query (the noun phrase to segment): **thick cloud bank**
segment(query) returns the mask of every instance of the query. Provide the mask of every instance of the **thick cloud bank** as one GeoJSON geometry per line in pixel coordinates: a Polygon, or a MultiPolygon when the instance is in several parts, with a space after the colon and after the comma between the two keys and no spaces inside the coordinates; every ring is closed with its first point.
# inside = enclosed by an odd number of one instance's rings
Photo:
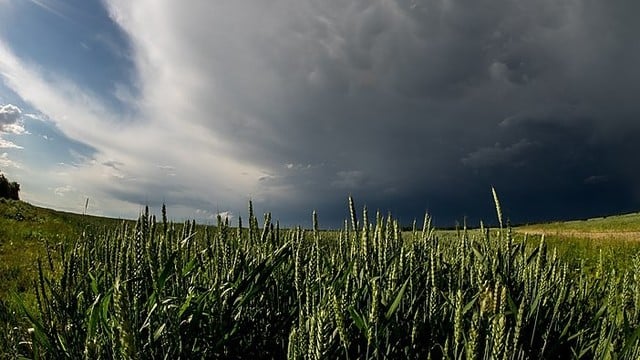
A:
{"type": "Polygon", "coordinates": [[[202,122],[222,139],[228,152],[238,160],[254,163],[268,171],[259,181],[266,198],[283,199],[288,204],[331,205],[349,192],[399,209],[432,207],[455,217],[467,212],[479,216],[489,184],[496,184],[521,218],[586,214],[638,206],[638,171],[628,164],[639,147],[632,138],[639,133],[638,68],[640,49],[635,37],[640,29],[632,16],[640,7],[633,2],[555,1],[492,1],[351,1],[200,2],[189,7],[169,2],[148,14],[151,3],[110,1],[112,13],[134,41],[141,79],[149,99],[169,101],[163,105],[192,120],[202,122]],[[170,89],[178,98],[155,95],[156,89],[170,89]]]}
{"type": "MultiPolygon", "coordinates": [[[[218,202],[235,212],[247,196],[291,223],[306,221],[307,211],[316,206],[329,223],[337,224],[344,215],[344,202],[348,194],[410,219],[429,208],[447,224],[465,215],[493,219],[489,186],[494,185],[503,198],[507,212],[517,221],[559,217],[576,217],[640,209],[640,171],[634,160],[640,149],[640,102],[636,100],[640,85],[640,44],[637,40],[640,3],[633,1],[544,0],[535,2],[516,0],[435,0],[427,1],[355,0],[197,1],[105,0],[110,15],[130,40],[135,88],[139,91],[131,102],[137,117],[122,126],[146,135],[147,141],[98,160],[98,165],[123,180],[105,192],[123,201],[134,202],[157,191],[187,207],[211,209],[218,202]],[[136,156],[148,159],[147,173],[133,170],[136,156]],[[162,157],[147,149],[154,144],[162,146],[162,157]]],[[[109,146],[98,139],[89,143],[102,155],[109,146]]]]}

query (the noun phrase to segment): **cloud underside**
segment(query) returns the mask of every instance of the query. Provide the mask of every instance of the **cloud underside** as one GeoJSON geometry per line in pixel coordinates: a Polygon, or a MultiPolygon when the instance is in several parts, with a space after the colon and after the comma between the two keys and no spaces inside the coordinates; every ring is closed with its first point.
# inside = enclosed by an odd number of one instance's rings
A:
{"type": "Polygon", "coordinates": [[[130,37],[136,86],[141,90],[130,102],[135,114],[126,120],[117,116],[94,95],[86,94],[80,86],[54,76],[16,58],[5,44],[0,65],[6,84],[57,123],[65,134],[96,148],[96,155],[69,173],[69,177],[91,185],[103,195],[134,203],[162,196],[194,209],[214,208],[218,204],[237,210],[248,196],[295,221],[302,217],[297,212],[316,206],[335,209],[350,192],[383,204],[397,205],[398,200],[415,202],[406,208],[467,206],[433,199],[465,199],[492,183],[517,198],[540,191],[539,202],[552,202],[556,193],[587,194],[590,187],[614,186],[638,204],[640,174],[625,161],[640,147],[631,138],[640,131],[638,94],[640,49],[634,36],[640,30],[633,16],[640,5],[618,2],[601,3],[572,0],[535,2],[499,0],[474,3],[455,1],[299,1],[197,2],[186,5],[172,2],[110,0],[104,1],[115,23],[130,37]]]}

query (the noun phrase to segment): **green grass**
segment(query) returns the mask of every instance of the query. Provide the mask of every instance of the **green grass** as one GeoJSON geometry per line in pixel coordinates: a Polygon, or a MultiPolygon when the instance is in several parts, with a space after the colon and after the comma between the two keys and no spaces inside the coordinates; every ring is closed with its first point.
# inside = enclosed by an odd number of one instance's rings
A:
{"type": "Polygon", "coordinates": [[[34,206],[21,201],[0,199],[0,299],[10,300],[10,292],[15,292],[21,295],[28,296],[32,293],[33,281],[37,278],[36,263],[38,257],[42,257],[46,254],[45,250],[47,245],[54,248],[80,238],[83,232],[87,233],[95,232],[107,227],[111,228],[118,225],[122,220],[68,213],[34,206]]]}

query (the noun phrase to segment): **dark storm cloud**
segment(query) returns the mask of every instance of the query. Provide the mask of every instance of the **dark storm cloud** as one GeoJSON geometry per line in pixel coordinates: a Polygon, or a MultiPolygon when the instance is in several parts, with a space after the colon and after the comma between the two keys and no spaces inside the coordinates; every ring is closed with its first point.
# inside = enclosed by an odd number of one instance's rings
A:
{"type": "MultiPolygon", "coordinates": [[[[392,2],[329,2],[315,7],[287,31],[256,45],[264,48],[266,66],[277,80],[276,95],[248,90],[250,101],[264,126],[259,134],[244,133],[256,147],[265,150],[257,154],[252,146],[246,147],[250,157],[264,156],[264,162],[324,164],[315,171],[282,168],[278,178],[307,202],[316,202],[325,194],[360,192],[363,198],[390,204],[400,193],[410,201],[425,204],[442,193],[469,203],[488,196],[488,186],[495,183],[508,196],[535,193],[529,200],[565,209],[567,216],[585,216],[582,202],[589,202],[590,191],[618,191],[636,199],[619,205],[624,208],[638,203],[636,185],[639,179],[636,171],[628,170],[628,162],[639,149],[627,136],[638,133],[640,109],[637,101],[639,46],[632,36],[640,30],[629,14],[639,7],[631,2],[548,1],[536,4],[522,1],[447,1],[416,2],[408,8],[392,2]],[[612,179],[609,186],[599,181],[600,189],[585,189],[585,180],[595,175],[612,179]],[[581,202],[554,203],[562,194],[585,193],[581,202]]],[[[464,207],[473,213],[475,204],[445,203],[436,206],[456,217],[449,209],[464,207]]],[[[521,220],[531,216],[545,217],[545,213],[526,214],[527,203],[520,206],[521,220]]],[[[229,79],[232,88],[238,79],[229,79]]],[[[242,95],[234,101],[247,101],[242,95]]],[[[266,188],[277,184],[265,182],[266,188]]]]}
{"type": "MultiPolygon", "coordinates": [[[[238,161],[251,163],[265,171],[258,179],[257,202],[295,222],[301,209],[325,208],[331,221],[339,221],[347,194],[409,217],[428,208],[440,213],[445,222],[462,216],[493,217],[489,187],[494,184],[517,220],[561,216],[585,216],[608,211],[623,211],[640,208],[640,174],[633,155],[640,152],[640,104],[636,98],[640,88],[640,44],[637,40],[640,3],[632,1],[545,0],[536,2],[507,0],[377,1],[330,1],[220,2],[206,12],[206,2],[192,8],[182,7],[169,10],[175,39],[163,40],[178,65],[198,69],[199,83],[183,73],[176,78],[201,116],[191,116],[215,132],[238,161]]],[[[138,41],[138,46],[151,46],[148,42],[138,41]]]]}

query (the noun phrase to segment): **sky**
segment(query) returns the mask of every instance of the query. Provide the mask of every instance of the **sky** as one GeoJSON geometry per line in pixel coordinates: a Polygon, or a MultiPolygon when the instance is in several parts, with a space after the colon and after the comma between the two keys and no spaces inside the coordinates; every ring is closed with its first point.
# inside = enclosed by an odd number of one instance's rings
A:
{"type": "Polygon", "coordinates": [[[0,171],[21,184],[21,199],[43,206],[82,213],[88,197],[88,213],[132,219],[147,205],[156,213],[165,202],[173,219],[194,218],[211,223],[218,213],[233,220],[244,215],[250,198],[259,213],[269,211],[285,225],[310,226],[312,209],[318,210],[321,226],[338,227],[347,215],[347,198],[352,194],[358,206],[393,214],[407,224],[429,211],[437,226],[450,226],[466,217],[471,224],[497,222],[490,187],[496,187],[505,216],[515,223],[592,217],[640,210],[640,100],[640,23],[636,21],[640,2],[633,0],[348,0],[188,0],[0,0],[0,171]]]}

